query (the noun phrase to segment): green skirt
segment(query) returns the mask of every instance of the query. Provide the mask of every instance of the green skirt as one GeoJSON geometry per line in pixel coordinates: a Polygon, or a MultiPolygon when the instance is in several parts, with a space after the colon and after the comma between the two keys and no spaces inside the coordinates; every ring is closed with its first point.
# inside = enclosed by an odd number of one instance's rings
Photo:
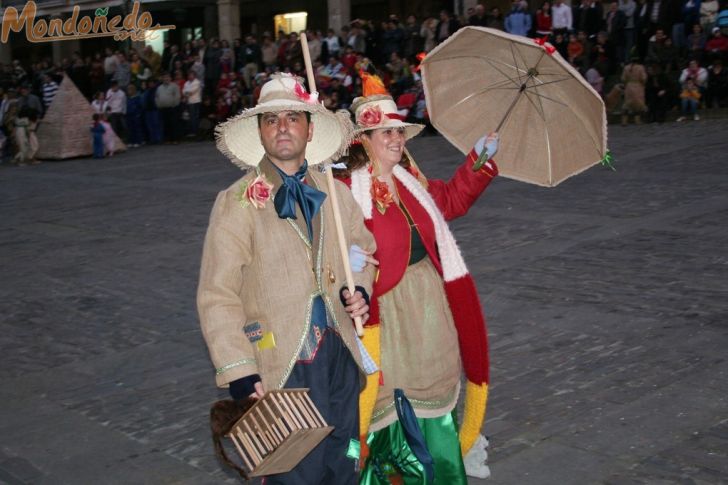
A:
{"type": "MultiPolygon", "coordinates": [[[[424,468],[412,452],[407,442],[400,422],[396,421],[387,427],[369,434],[367,441],[369,448],[369,455],[360,476],[360,485],[388,485],[392,484],[421,485],[427,484],[424,468]]],[[[434,484],[467,485],[467,480],[461,454],[456,421],[452,412],[437,418],[416,418],[434,462],[434,484]]]]}

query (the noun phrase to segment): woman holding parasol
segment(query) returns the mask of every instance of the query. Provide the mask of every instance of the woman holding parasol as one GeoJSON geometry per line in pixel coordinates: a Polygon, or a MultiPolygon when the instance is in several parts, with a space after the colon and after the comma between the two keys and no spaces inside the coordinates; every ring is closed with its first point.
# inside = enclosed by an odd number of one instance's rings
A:
{"type": "Polygon", "coordinates": [[[477,291],[445,221],[464,215],[499,172],[493,160],[478,160],[483,152],[493,154],[497,149],[497,134],[481,138],[449,182],[424,178],[405,147],[405,142],[420,132],[423,126],[405,122],[378,77],[362,73],[364,96],[355,99],[351,109],[355,116],[357,138],[350,148],[346,171],[340,176],[349,186],[365,217],[365,223],[377,240],[377,251],[374,255],[380,264],[371,299],[370,319],[363,340],[368,349],[379,361],[380,373],[369,378],[360,402],[363,457],[368,455],[362,473],[361,484],[389,484],[393,474],[408,483],[466,483],[462,457],[478,438],[484,415],[488,384],[487,334],[477,291]],[[463,368],[467,379],[465,420],[459,434],[453,415],[460,389],[460,376],[463,368]]]}

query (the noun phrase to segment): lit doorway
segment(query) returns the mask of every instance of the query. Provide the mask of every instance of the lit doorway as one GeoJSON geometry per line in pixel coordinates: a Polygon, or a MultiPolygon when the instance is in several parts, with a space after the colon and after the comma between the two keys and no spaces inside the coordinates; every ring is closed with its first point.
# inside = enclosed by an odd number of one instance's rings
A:
{"type": "Polygon", "coordinates": [[[279,33],[281,30],[286,34],[294,32],[298,33],[306,29],[307,23],[307,12],[296,12],[292,13],[289,13],[277,15],[274,18],[276,39],[278,39],[279,33]]]}

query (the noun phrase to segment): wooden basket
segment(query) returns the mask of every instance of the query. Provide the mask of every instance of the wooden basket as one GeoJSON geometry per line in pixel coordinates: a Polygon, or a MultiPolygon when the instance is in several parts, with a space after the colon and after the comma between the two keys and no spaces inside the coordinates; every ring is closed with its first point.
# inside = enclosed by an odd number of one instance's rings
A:
{"type": "Polygon", "coordinates": [[[335,428],[328,426],[307,394],[308,388],[302,389],[286,389],[269,391],[244,414],[232,427],[227,435],[233,442],[248,472],[251,477],[284,473],[292,469],[335,428]]]}

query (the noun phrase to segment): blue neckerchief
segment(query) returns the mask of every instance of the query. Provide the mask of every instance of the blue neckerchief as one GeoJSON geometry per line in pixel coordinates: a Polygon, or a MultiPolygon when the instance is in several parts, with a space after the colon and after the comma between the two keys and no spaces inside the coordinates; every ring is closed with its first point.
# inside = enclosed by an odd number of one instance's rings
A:
{"type": "Polygon", "coordinates": [[[312,221],[326,197],[326,194],[310,186],[302,183],[307,171],[307,160],[303,164],[297,172],[292,176],[287,175],[274,164],[272,164],[278,172],[282,179],[283,183],[277,192],[274,199],[274,206],[279,217],[283,219],[288,218],[296,219],[295,203],[297,202],[300,208],[307,226],[310,241],[313,241],[312,225],[312,221]]]}

